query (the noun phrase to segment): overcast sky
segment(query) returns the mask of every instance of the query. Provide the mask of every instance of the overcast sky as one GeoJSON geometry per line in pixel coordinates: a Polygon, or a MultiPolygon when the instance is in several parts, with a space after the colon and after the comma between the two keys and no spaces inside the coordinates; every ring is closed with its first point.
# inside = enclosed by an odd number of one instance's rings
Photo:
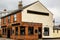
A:
{"type": "MultiPolygon", "coordinates": [[[[54,18],[56,19],[56,23],[59,24],[60,24],[60,18],[59,20],[60,16],[60,0],[39,0],[42,4],[54,14],[54,18]]],[[[18,8],[18,7],[17,4],[18,6],[18,1],[21,1],[19,0],[0,0],[0,10],[6,9],[9,10],[13,10],[18,8]]],[[[22,0],[23,2],[24,7],[25,6],[38,0],[22,0]]]]}

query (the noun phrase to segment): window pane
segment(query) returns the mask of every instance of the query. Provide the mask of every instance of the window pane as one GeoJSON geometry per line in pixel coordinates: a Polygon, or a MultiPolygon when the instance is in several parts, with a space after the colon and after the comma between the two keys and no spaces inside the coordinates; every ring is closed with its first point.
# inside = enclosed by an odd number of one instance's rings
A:
{"type": "Polygon", "coordinates": [[[44,30],[44,34],[45,36],[49,36],[49,28],[45,27],[44,30]]]}
{"type": "Polygon", "coordinates": [[[35,33],[37,33],[37,29],[36,28],[35,33]]]}
{"type": "Polygon", "coordinates": [[[10,22],[10,16],[8,16],[8,22],[10,22]]]}
{"type": "Polygon", "coordinates": [[[7,23],[6,22],[6,18],[3,19],[3,24],[7,23]]]}
{"type": "Polygon", "coordinates": [[[15,34],[18,35],[18,27],[15,28],[16,32],[15,34]]]}
{"type": "Polygon", "coordinates": [[[6,27],[5,29],[5,35],[6,33],[6,27]]]}
{"type": "Polygon", "coordinates": [[[34,31],[34,28],[32,27],[28,27],[28,33],[29,35],[33,35],[34,33],[33,29],[34,31]]]}
{"type": "Polygon", "coordinates": [[[4,29],[2,29],[2,32],[4,36],[4,29]]]}
{"type": "Polygon", "coordinates": [[[20,26],[20,33],[21,35],[25,35],[25,26],[20,26]]]}
{"type": "Polygon", "coordinates": [[[14,14],[14,21],[16,21],[16,14],[14,14]]]}

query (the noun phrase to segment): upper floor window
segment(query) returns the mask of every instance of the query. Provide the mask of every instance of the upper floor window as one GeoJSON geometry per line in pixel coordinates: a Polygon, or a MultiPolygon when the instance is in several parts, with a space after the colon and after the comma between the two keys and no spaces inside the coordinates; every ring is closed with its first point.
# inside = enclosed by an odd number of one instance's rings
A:
{"type": "Polygon", "coordinates": [[[14,21],[16,21],[16,14],[14,14],[14,21]]]}
{"type": "Polygon", "coordinates": [[[3,19],[3,24],[7,23],[6,22],[6,18],[3,19]]]}
{"type": "Polygon", "coordinates": [[[34,33],[34,28],[32,27],[28,27],[28,33],[29,35],[33,35],[34,33]]]}
{"type": "Polygon", "coordinates": [[[10,16],[8,16],[8,22],[10,22],[10,16]]]}

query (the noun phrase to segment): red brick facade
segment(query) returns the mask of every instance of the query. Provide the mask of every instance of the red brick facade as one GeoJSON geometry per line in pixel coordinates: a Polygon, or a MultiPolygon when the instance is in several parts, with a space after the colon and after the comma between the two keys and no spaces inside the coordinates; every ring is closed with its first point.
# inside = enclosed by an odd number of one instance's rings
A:
{"type": "MultiPolygon", "coordinates": [[[[9,38],[12,38],[12,39],[21,39],[21,40],[38,40],[39,37],[40,36],[40,39],[42,37],[42,23],[22,22],[22,13],[20,12],[15,13],[16,14],[16,21],[14,21],[14,14],[11,14],[1,18],[1,19],[2,22],[1,22],[2,23],[1,26],[2,26],[2,37],[6,37],[7,38],[7,37],[9,38]],[[21,35],[20,33],[21,33],[20,28],[21,26],[24,26],[25,27],[25,35],[21,35]],[[32,28],[33,32],[32,33],[33,33],[33,35],[30,35],[28,34],[28,29],[29,27],[33,27],[33,29],[32,28]],[[8,16],[10,16],[10,22],[8,22],[8,16]],[[41,34],[39,35],[38,30],[41,32],[41,34]],[[6,20],[6,23],[4,23],[4,20],[6,20]],[[16,35],[16,31],[19,31],[17,32],[18,34],[16,35]],[[18,30],[15,29],[17,27],[18,30]],[[10,37],[8,37],[9,35],[10,37]],[[5,18],[5,19],[4,18],[5,18]],[[40,28],[40,29],[39,29],[40,28]],[[39,36],[38,36],[39,35],[39,36]]],[[[22,31],[23,32],[23,31],[22,31]]]]}

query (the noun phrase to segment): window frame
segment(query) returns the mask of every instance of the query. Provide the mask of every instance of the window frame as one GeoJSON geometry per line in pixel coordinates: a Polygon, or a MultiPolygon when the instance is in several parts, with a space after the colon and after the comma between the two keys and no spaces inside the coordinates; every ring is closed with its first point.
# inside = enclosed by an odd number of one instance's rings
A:
{"type": "Polygon", "coordinates": [[[15,35],[18,35],[18,27],[15,27],[15,35]]]}
{"type": "Polygon", "coordinates": [[[20,26],[20,31],[20,35],[26,35],[26,33],[25,26],[20,26]],[[22,30],[24,33],[25,34],[22,34],[22,30]],[[21,29],[22,27],[24,30],[21,29]]]}
{"type": "Polygon", "coordinates": [[[4,35],[4,27],[2,30],[2,34],[4,35]]]}
{"type": "Polygon", "coordinates": [[[8,23],[10,23],[10,21],[11,17],[9,15],[8,17],[8,23]]]}
{"type": "Polygon", "coordinates": [[[3,24],[6,24],[6,18],[3,18],[3,24]]]}
{"type": "Polygon", "coordinates": [[[13,17],[14,21],[13,19],[14,22],[17,21],[17,16],[18,15],[14,14],[14,19],[13,17]]]}
{"type": "Polygon", "coordinates": [[[34,35],[34,27],[30,27],[29,25],[28,30],[28,35],[34,35]],[[30,30],[30,34],[29,32],[30,30]]]}
{"type": "Polygon", "coordinates": [[[49,36],[49,27],[44,27],[44,36],[49,36]]]}

